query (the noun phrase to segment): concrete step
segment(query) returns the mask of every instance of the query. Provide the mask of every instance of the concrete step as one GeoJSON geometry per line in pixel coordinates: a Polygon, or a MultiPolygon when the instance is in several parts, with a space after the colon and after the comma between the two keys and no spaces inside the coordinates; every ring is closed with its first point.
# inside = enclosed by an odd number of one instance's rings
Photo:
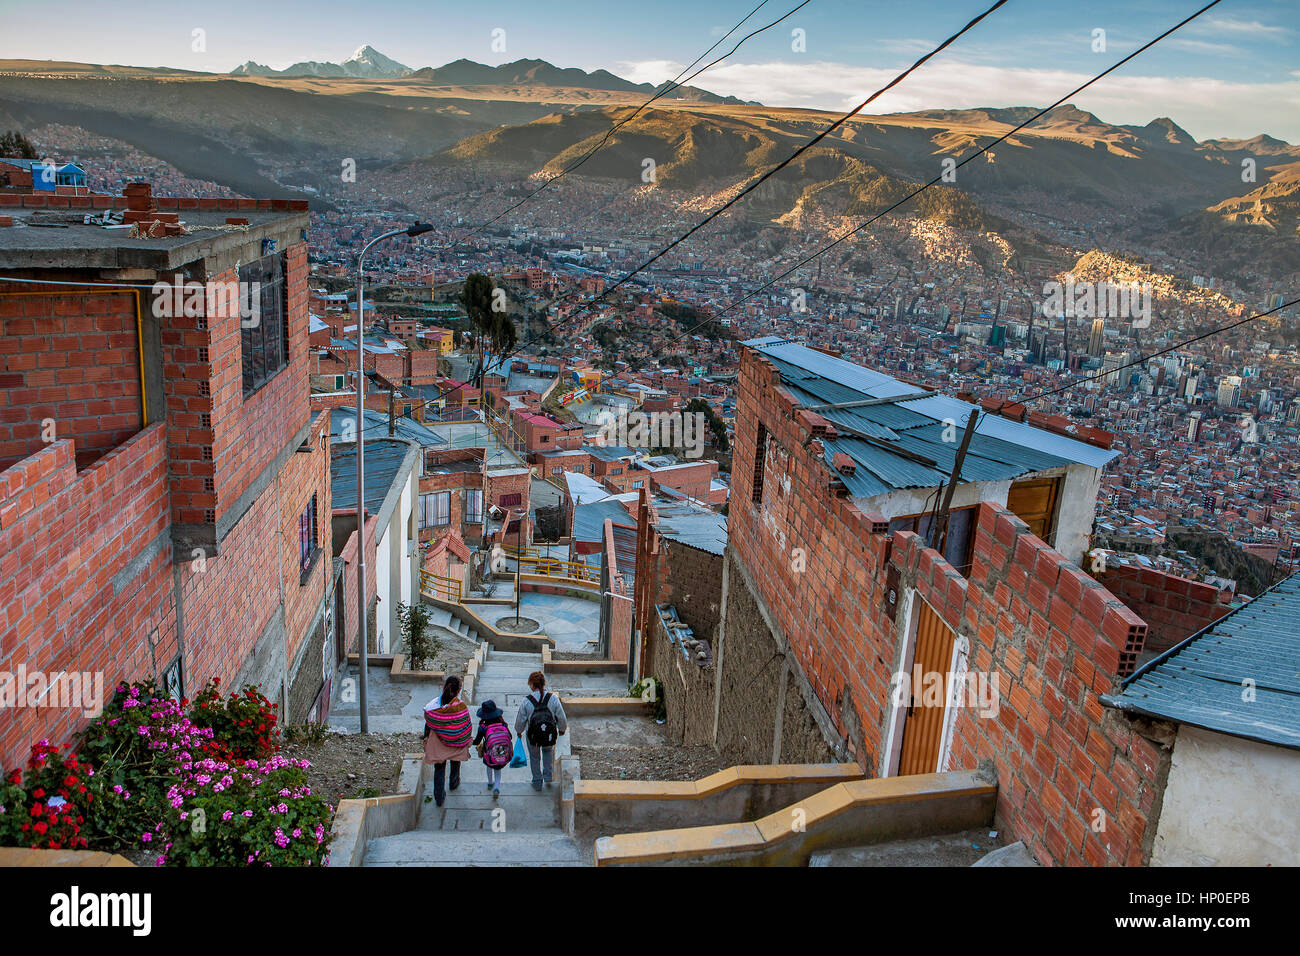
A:
{"type": "Polygon", "coordinates": [[[585,866],[585,860],[576,841],[558,829],[541,831],[411,831],[393,836],[374,839],[367,843],[364,866],[463,866],[544,865],[585,866]]]}
{"type": "Polygon", "coordinates": [[[532,664],[541,665],[541,654],[528,652],[513,652],[503,651],[492,648],[489,653],[488,660],[491,661],[514,662],[526,662],[532,664]]]}

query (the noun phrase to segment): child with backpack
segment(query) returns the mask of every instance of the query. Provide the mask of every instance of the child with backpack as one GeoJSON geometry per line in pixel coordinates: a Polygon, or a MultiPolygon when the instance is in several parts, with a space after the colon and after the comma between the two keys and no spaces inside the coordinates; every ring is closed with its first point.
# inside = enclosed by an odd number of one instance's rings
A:
{"type": "Polygon", "coordinates": [[[503,713],[492,700],[484,700],[476,715],[480,722],[473,742],[482,758],[487,774],[487,784],[495,799],[499,797],[502,771],[513,759],[512,737],[503,713]]]}
{"type": "Polygon", "coordinates": [[[558,736],[565,734],[567,729],[567,718],[559,698],[545,690],[545,675],[540,671],[530,674],[528,681],[531,692],[520,706],[515,723],[515,733],[522,735],[526,732],[533,789],[540,790],[553,784],[553,773],[554,751],[558,736]]]}

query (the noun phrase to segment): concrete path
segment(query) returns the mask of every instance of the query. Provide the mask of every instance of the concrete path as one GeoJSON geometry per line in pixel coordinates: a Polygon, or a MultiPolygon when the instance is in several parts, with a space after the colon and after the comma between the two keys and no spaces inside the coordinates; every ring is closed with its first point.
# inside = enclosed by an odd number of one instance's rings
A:
{"type": "MultiPolygon", "coordinates": [[[[578,866],[587,863],[579,844],[561,829],[560,812],[561,781],[557,773],[553,786],[537,791],[532,788],[529,768],[504,769],[500,796],[495,798],[486,784],[486,772],[481,760],[474,756],[462,765],[460,788],[447,794],[443,808],[433,802],[431,778],[426,781],[424,799],[416,829],[393,836],[374,839],[367,844],[364,866],[468,866],[537,865],[578,866]]],[[[541,669],[541,655],[491,651],[479,673],[472,709],[490,698],[503,710],[512,730],[518,709],[526,695],[528,674],[541,669]]],[[[556,760],[571,754],[571,735],[560,736],[556,749],[556,760]]]]}

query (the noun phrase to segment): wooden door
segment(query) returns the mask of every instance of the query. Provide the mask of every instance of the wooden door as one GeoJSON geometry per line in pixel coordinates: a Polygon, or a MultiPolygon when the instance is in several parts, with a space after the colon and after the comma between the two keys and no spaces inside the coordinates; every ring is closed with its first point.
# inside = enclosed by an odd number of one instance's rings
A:
{"type": "Polygon", "coordinates": [[[1061,478],[1050,478],[1013,482],[1008,493],[1007,509],[1023,520],[1037,537],[1050,544],[1055,528],[1055,516],[1061,478]]]}
{"type": "Polygon", "coordinates": [[[926,603],[918,598],[916,602],[919,608],[912,668],[909,674],[909,691],[898,772],[902,775],[937,772],[945,713],[950,687],[950,676],[955,634],[926,603]],[[935,686],[941,682],[942,693],[935,693],[935,686]]]}

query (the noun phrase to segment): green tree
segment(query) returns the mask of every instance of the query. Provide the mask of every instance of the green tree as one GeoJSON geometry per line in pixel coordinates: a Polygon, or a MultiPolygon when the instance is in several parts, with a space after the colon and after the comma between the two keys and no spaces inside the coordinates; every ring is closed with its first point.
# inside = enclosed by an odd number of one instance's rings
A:
{"type": "Polygon", "coordinates": [[[429,608],[422,603],[418,602],[412,606],[400,602],[397,607],[400,628],[407,651],[407,665],[410,670],[424,670],[437,654],[440,642],[427,634],[430,616],[429,608]]]}
{"type": "Polygon", "coordinates": [[[42,158],[32,142],[20,131],[11,130],[0,134],[0,156],[12,158],[33,159],[42,158]]]}
{"type": "Polygon", "coordinates": [[[714,437],[714,446],[723,452],[729,451],[729,442],[725,423],[705,400],[696,398],[689,401],[685,407],[686,413],[703,412],[706,421],[714,437]]]}
{"type": "Polygon", "coordinates": [[[517,334],[513,320],[506,310],[493,307],[501,300],[491,278],[481,273],[473,273],[467,276],[459,300],[466,311],[470,325],[475,334],[480,369],[485,367],[491,355],[501,355],[513,349],[517,342],[517,334]]]}

